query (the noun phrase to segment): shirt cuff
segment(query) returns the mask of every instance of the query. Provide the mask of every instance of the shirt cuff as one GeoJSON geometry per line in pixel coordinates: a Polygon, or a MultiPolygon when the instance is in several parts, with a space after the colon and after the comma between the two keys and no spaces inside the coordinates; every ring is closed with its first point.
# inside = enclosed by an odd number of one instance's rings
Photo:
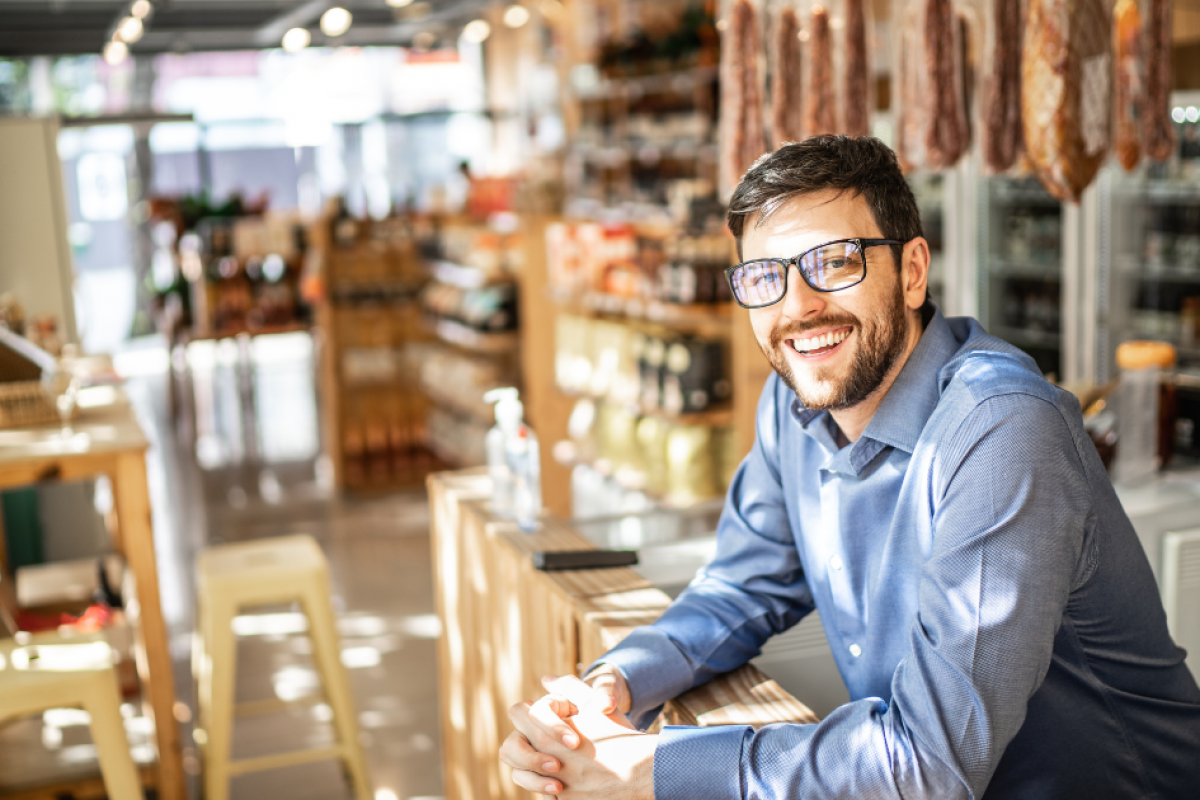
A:
{"type": "Polygon", "coordinates": [[[694,800],[699,797],[708,800],[740,800],[743,796],[741,781],[741,762],[744,743],[753,732],[750,726],[719,726],[707,728],[666,726],[660,734],[654,755],[653,776],[655,800],[694,800]]]}
{"type": "Polygon", "coordinates": [[[585,675],[600,664],[609,664],[616,667],[625,679],[631,698],[631,710],[629,716],[634,725],[643,729],[653,720],[663,703],[691,689],[694,681],[693,671],[688,662],[666,634],[651,627],[636,629],[617,646],[587,668],[585,675]]]}

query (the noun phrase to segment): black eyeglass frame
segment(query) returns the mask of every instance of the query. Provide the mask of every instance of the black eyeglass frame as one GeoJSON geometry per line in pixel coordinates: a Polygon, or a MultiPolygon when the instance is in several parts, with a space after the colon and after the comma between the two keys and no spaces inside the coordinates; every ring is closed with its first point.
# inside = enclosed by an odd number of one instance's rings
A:
{"type": "Polygon", "coordinates": [[[864,238],[853,237],[844,239],[829,241],[811,248],[792,258],[762,258],[741,262],[725,269],[725,277],[733,298],[742,308],[753,309],[768,307],[782,301],[786,297],[788,276],[791,265],[796,267],[806,285],[817,292],[830,293],[844,290],[860,284],[867,276],[866,248],[883,245],[902,245],[907,243],[900,240],[864,238]],[[861,277],[853,283],[831,289],[824,289],[814,285],[800,264],[801,260],[810,253],[839,243],[855,243],[863,254],[863,272],[861,277]],[[742,267],[764,261],[786,262],[787,266],[783,273],[783,291],[776,300],[757,305],[748,305],[739,300],[732,278],[734,271],[742,267]]]}

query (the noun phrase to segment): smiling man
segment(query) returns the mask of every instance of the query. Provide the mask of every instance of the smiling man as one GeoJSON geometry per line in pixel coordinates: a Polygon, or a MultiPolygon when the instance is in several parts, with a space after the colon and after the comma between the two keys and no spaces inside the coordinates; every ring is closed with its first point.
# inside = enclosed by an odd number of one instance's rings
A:
{"type": "Polygon", "coordinates": [[[547,697],[509,711],[516,727],[500,753],[521,787],[563,798],[780,798],[1011,798],[1018,800],[1191,797],[1200,785],[1200,692],[1170,636],[1150,566],[1082,424],[1078,402],[1045,381],[1030,358],[965,318],[946,319],[927,299],[928,251],[913,198],[891,151],[875,139],[824,136],[785,146],[754,164],[732,196],[728,220],[744,261],[728,270],[730,284],[776,374],[767,382],[758,407],[756,443],[731,484],[718,530],[718,555],[654,625],[639,629],[590,669],[585,679],[551,680],[547,697]],[[666,729],[652,736],[630,728],[650,723],[663,702],[756,657],[765,640],[818,609],[851,700],[818,724],[666,729]]]}

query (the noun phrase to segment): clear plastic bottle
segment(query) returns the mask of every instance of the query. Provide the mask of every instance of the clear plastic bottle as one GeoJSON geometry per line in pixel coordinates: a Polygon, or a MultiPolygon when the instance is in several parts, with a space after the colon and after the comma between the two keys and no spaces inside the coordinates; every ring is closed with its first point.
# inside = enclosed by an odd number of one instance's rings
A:
{"type": "Polygon", "coordinates": [[[540,450],[537,436],[528,425],[522,423],[517,429],[515,435],[508,440],[508,461],[513,479],[513,499],[515,516],[520,529],[527,531],[537,530],[539,526],[538,519],[542,505],[540,478],[540,450]]]}
{"type": "Polygon", "coordinates": [[[522,426],[523,406],[519,399],[518,389],[510,387],[492,389],[484,395],[484,401],[495,404],[494,408],[496,424],[487,432],[485,446],[489,474],[492,480],[492,499],[493,513],[500,517],[511,518],[515,515],[514,494],[514,476],[508,453],[510,440],[515,437],[522,426]]]}

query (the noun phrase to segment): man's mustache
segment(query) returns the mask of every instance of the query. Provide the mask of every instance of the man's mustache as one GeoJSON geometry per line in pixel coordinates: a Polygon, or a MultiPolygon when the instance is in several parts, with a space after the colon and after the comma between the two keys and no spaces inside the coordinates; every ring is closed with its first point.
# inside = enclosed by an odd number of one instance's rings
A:
{"type": "Polygon", "coordinates": [[[848,314],[825,317],[821,319],[804,322],[794,321],[775,327],[772,332],[770,338],[772,345],[779,345],[786,339],[796,337],[810,331],[822,328],[835,327],[861,327],[858,318],[848,314]]]}

